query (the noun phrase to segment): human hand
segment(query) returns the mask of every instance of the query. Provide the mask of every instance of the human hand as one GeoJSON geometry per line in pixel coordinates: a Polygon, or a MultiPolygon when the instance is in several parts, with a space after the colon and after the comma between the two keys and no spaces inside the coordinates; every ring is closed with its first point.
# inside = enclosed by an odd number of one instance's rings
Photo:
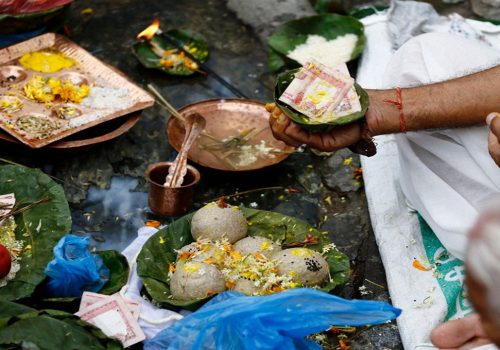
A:
{"type": "Polygon", "coordinates": [[[499,143],[500,137],[500,118],[497,118],[500,114],[496,112],[494,112],[487,115],[486,122],[490,129],[488,140],[488,149],[491,156],[497,165],[500,166],[500,141],[499,143]]]}
{"type": "Polygon", "coordinates": [[[360,122],[350,124],[336,128],[328,132],[312,133],[302,128],[289,119],[274,103],[266,105],[266,109],[270,114],[269,121],[274,137],[286,143],[291,146],[296,147],[305,144],[320,151],[330,152],[343,148],[348,147],[353,151],[362,155],[371,156],[376,153],[376,148],[371,139],[371,135],[368,129],[360,122]]]}
{"type": "Polygon", "coordinates": [[[431,336],[431,340],[434,345],[440,349],[453,350],[466,350],[473,349],[479,346],[491,343],[491,341],[486,337],[480,317],[476,314],[471,314],[459,320],[448,321],[440,325],[433,330],[431,336]]]}

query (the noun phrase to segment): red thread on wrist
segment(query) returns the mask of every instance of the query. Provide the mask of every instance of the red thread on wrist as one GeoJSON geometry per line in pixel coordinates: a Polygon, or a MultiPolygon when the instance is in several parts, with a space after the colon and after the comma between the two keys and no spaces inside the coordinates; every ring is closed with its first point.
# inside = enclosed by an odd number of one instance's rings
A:
{"type": "Polygon", "coordinates": [[[402,133],[407,133],[407,129],[406,122],[404,117],[403,108],[402,95],[402,91],[400,87],[396,87],[396,96],[397,100],[396,101],[387,99],[382,101],[385,103],[393,104],[397,107],[399,111],[400,127],[402,133]]]}

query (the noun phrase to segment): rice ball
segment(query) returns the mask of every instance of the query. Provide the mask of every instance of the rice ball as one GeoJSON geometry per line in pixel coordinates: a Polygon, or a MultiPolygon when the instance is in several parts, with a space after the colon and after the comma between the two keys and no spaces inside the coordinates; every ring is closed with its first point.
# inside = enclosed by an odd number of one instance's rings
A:
{"type": "Polygon", "coordinates": [[[215,293],[223,292],[226,288],[224,278],[222,274],[215,265],[193,261],[189,261],[182,263],[178,263],[175,271],[172,275],[170,281],[170,290],[174,299],[181,300],[187,300],[202,299],[215,293]]]}
{"type": "Polygon", "coordinates": [[[193,261],[204,262],[208,261],[214,263],[218,265],[222,265],[227,255],[224,249],[210,241],[206,240],[207,241],[197,241],[183,247],[176,252],[178,253],[177,260],[193,261]]]}
{"type": "Polygon", "coordinates": [[[329,266],[327,262],[320,253],[307,248],[291,248],[280,251],[273,256],[273,259],[276,259],[279,271],[279,275],[289,274],[292,278],[293,282],[302,284],[306,286],[316,286],[321,284],[329,275],[329,266]]]}
{"type": "Polygon", "coordinates": [[[253,281],[248,279],[240,278],[235,283],[233,290],[248,295],[258,295],[262,293],[261,288],[255,286],[255,281],[253,281]]]}
{"type": "Polygon", "coordinates": [[[258,252],[267,258],[270,259],[272,255],[281,250],[280,246],[269,239],[264,237],[258,236],[250,236],[242,239],[238,241],[234,244],[233,249],[240,252],[244,256],[251,254],[253,255],[258,252]]]}
{"type": "Polygon", "coordinates": [[[239,208],[234,206],[222,208],[216,203],[212,202],[197,211],[193,216],[191,224],[191,232],[194,239],[196,240],[204,238],[214,241],[220,241],[225,237],[231,244],[245,237],[247,233],[248,225],[245,217],[239,208]]]}

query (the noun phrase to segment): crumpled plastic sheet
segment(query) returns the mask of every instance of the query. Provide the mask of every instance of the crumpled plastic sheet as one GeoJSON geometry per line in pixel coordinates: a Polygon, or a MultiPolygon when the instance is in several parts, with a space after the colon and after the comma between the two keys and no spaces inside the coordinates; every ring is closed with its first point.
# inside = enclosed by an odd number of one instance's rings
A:
{"type": "Polygon", "coordinates": [[[176,322],[172,326],[161,331],[156,337],[145,343],[144,350],[257,350],[311,350],[321,349],[320,345],[304,337],[329,329],[332,326],[359,326],[379,324],[396,318],[402,311],[386,303],[376,301],[348,300],[309,288],[300,288],[265,296],[246,296],[240,293],[230,291],[219,294],[197,311],[176,322]]]}
{"type": "Polygon", "coordinates": [[[49,277],[44,285],[44,291],[47,296],[54,297],[80,297],[84,291],[98,292],[106,284],[109,279],[110,271],[104,264],[102,258],[96,254],[92,254],[89,249],[89,238],[72,235],[65,235],[57,244],[53,249],[54,259],[50,261],[45,269],[45,274],[49,277]]]}
{"type": "Polygon", "coordinates": [[[39,12],[45,11],[61,6],[65,5],[72,2],[74,0],[0,0],[0,14],[17,14],[39,12]]]}

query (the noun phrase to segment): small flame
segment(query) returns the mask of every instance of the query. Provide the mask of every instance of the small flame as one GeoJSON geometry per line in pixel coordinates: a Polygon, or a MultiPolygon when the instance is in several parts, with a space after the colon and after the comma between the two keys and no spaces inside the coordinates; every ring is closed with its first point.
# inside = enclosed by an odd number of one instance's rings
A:
{"type": "Polygon", "coordinates": [[[160,25],[160,21],[156,18],[155,18],[150,26],[149,26],[144,30],[140,33],[138,34],[137,39],[140,40],[142,39],[151,40],[156,33],[159,29],[160,25]]]}

